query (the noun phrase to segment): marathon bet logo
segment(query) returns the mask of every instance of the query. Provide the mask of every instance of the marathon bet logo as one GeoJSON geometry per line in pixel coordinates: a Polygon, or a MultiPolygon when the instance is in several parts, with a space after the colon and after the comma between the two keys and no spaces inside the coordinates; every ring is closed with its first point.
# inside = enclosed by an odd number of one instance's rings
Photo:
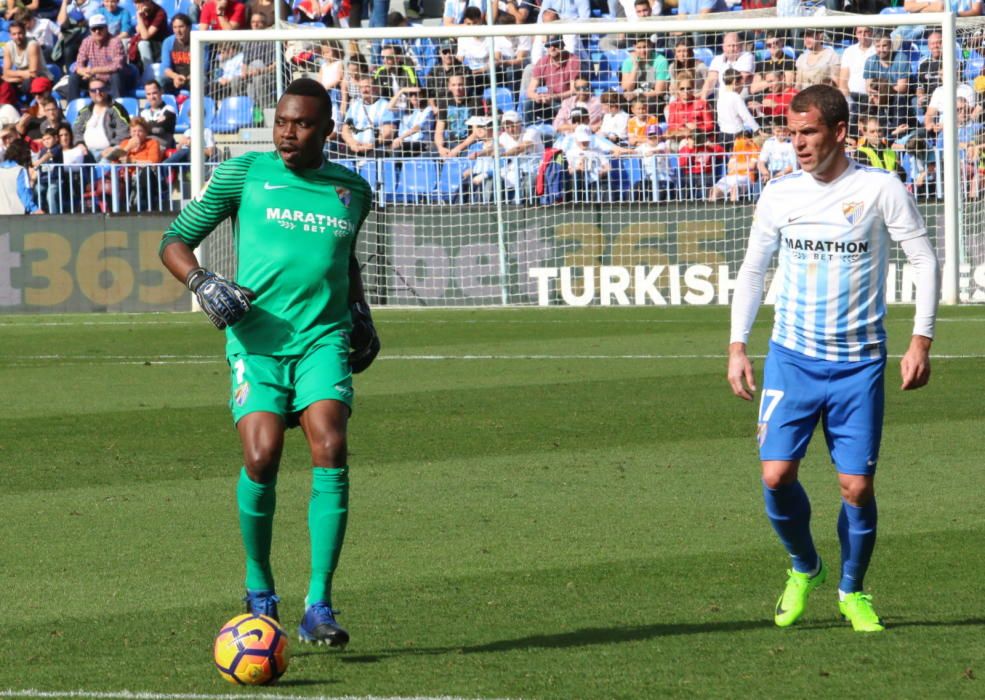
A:
{"type": "Polygon", "coordinates": [[[266,208],[266,221],[276,221],[280,226],[293,229],[300,225],[301,230],[317,233],[324,233],[330,231],[338,238],[344,238],[352,234],[352,223],[347,219],[319,213],[307,212],[297,209],[270,207],[266,208]]]}

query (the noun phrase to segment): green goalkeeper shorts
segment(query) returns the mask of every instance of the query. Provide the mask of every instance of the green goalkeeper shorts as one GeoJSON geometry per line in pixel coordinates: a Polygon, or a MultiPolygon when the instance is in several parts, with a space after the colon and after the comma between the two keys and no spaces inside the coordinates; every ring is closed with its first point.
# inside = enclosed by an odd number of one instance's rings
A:
{"type": "Polygon", "coordinates": [[[295,426],[301,412],[310,405],[320,400],[337,400],[347,405],[351,411],[353,396],[352,377],[348,358],[349,350],[348,339],[343,333],[337,333],[322,339],[302,356],[287,356],[283,357],[249,354],[236,354],[228,358],[231,382],[230,407],[235,424],[246,415],[258,411],[275,413],[284,417],[287,426],[295,426]]]}

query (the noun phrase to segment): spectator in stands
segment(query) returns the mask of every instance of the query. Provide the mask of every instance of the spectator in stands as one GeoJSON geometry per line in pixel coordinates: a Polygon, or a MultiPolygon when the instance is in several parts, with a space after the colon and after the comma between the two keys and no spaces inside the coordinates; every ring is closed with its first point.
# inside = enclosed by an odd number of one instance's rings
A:
{"type": "Polygon", "coordinates": [[[552,124],[554,130],[558,133],[568,133],[573,131],[579,123],[588,123],[594,132],[600,126],[604,115],[604,109],[599,98],[592,95],[590,83],[587,79],[579,77],[574,82],[574,93],[562,101],[552,124]],[[575,123],[572,115],[577,111],[582,121],[575,123]]]}
{"type": "MultiPolygon", "coordinates": [[[[161,174],[167,178],[172,188],[172,199],[184,199],[188,194],[187,190],[190,186],[190,179],[188,169],[184,165],[190,162],[191,138],[191,130],[189,129],[182,134],[176,136],[176,150],[162,162],[165,171],[161,174]]],[[[216,152],[214,136],[212,130],[206,127],[203,131],[203,155],[207,162],[214,157],[216,152]]]]}
{"type": "Polygon", "coordinates": [[[172,33],[162,44],[160,69],[163,77],[163,90],[169,94],[176,94],[182,90],[188,90],[188,85],[190,78],[190,34],[192,22],[189,16],[183,13],[179,13],[174,15],[171,21],[172,33]]]}
{"type": "Polygon", "coordinates": [[[728,32],[723,37],[722,46],[723,52],[715,56],[709,68],[707,77],[700,93],[700,97],[706,100],[715,95],[716,91],[724,87],[724,76],[729,69],[733,69],[738,72],[740,78],[739,93],[752,82],[755,70],[755,59],[752,53],[743,50],[743,44],[737,32],[728,32]]]}
{"type": "Polygon", "coordinates": [[[130,137],[120,144],[120,148],[123,152],[119,162],[146,166],[127,169],[129,204],[139,211],[153,210],[154,203],[158,200],[160,189],[159,170],[148,166],[162,163],[164,150],[156,139],[150,137],[148,125],[141,118],[137,117],[130,122],[130,137]]]}
{"type": "Polygon", "coordinates": [[[708,68],[705,64],[695,58],[692,39],[688,36],[680,36],[676,41],[674,48],[674,59],[670,62],[668,67],[671,78],[670,90],[672,95],[677,95],[677,83],[682,73],[686,71],[688,81],[697,86],[703,86],[707,78],[708,68]]]}
{"type": "Polygon", "coordinates": [[[635,35],[629,56],[623,61],[620,71],[620,81],[623,92],[626,96],[637,96],[647,100],[654,106],[654,111],[660,113],[662,100],[666,96],[670,79],[669,65],[667,59],[659,52],[653,51],[650,39],[644,35],[635,35]]]}
{"type": "Polygon", "coordinates": [[[925,111],[931,95],[942,84],[942,34],[938,31],[933,31],[927,37],[927,47],[928,55],[919,62],[915,78],[915,90],[916,106],[918,110],[925,111]]]}
{"type": "Polygon", "coordinates": [[[983,3],[979,0],[904,0],[903,8],[909,13],[938,12],[953,12],[959,17],[977,17],[981,15],[983,3]]]}
{"type": "Polygon", "coordinates": [[[392,145],[393,150],[402,157],[417,155],[431,150],[434,146],[433,135],[435,120],[433,109],[424,98],[423,91],[419,85],[402,87],[389,101],[388,108],[392,113],[399,115],[399,123],[392,145]]]}
{"type": "Polygon", "coordinates": [[[628,143],[628,129],[629,115],[624,108],[624,101],[620,93],[613,91],[607,91],[601,95],[600,100],[603,106],[604,114],[601,123],[596,131],[614,143],[623,144],[628,143]]]}
{"type": "Polygon", "coordinates": [[[886,79],[876,78],[868,81],[866,103],[860,106],[857,111],[859,122],[853,122],[850,126],[849,137],[854,140],[860,129],[860,122],[867,118],[876,118],[880,123],[884,132],[890,134],[894,140],[900,139],[912,129],[916,128],[918,124],[913,110],[906,97],[895,92],[893,85],[886,79]]]}
{"type": "Polygon", "coordinates": [[[865,103],[866,87],[864,74],[866,62],[876,52],[873,43],[873,31],[871,27],[856,27],[855,34],[857,41],[845,49],[841,57],[838,87],[849,100],[849,104],[857,112],[857,106],[865,103]]]}
{"type": "Polygon", "coordinates": [[[375,84],[371,77],[365,77],[359,82],[360,96],[350,103],[345,114],[342,132],[342,137],[350,153],[362,157],[373,157],[384,154],[384,150],[390,146],[396,130],[394,116],[388,109],[388,100],[377,96],[375,84]]]}
{"type": "Polygon", "coordinates": [[[536,23],[540,10],[540,0],[506,0],[499,3],[500,13],[497,17],[497,24],[503,14],[507,14],[514,18],[516,24],[529,24],[536,23]]]}
{"type": "Polygon", "coordinates": [[[61,110],[57,100],[50,96],[38,98],[36,111],[26,111],[22,116],[16,127],[20,137],[35,140],[39,139],[44,131],[50,128],[56,129],[67,123],[61,110]]]}
{"type": "Polygon", "coordinates": [[[501,121],[503,129],[500,135],[500,149],[502,157],[506,159],[501,170],[505,188],[515,190],[523,190],[535,175],[545,148],[540,130],[533,125],[524,129],[519,113],[515,111],[508,111],[503,113],[501,121]]]}
{"type": "Polygon", "coordinates": [[[199,30],[233,30],[246,28],[248,21],[245,4],[236,0],[205,0],[201,8],[201,14],[199,18],[199,30]]]}
{"type": "Polygon", "coordinates": [[[597,189],[601,181],[607,178],[611,170],[611,162],[607,154],[593,146],[593,134],[588,126],[582,124],[573,134],[574,145],[565,152],[569,173],[573,176],[576,201],[582,195],[586,195],[590,200],[597,189]]]}
{"type": "Polygon", "coordinates": [[[749,93],[755,96],[776,86],[767,84],[766,77],[769,73],[780,73],[783,83],[787,85],[794,85],[796,78],[796,65],[794,60],[785,54],[785,40],[783,36],[771,31],[766,37],[765,44],[769,53],[769,58],[756,62],[756,73],[749,87],[749,93]]]}
{"type": "Polygon", "coordinates": [[[344,53],[341,43],[337,40],[328,40],[322,42],[320,49],[321,55],[321,63],[318,74],[318,80],[327,91],[340,89],[345,72],[344,53]]]}
{"type": "Polygon", "coordinates": [[[67,23],[82,23],[84,26],[92,16],[96,14],[102,14],[103,6],[101,0],[62,0],[60,9],[55,22],[59,27],[63,27],[67,23]]]}
{"type": "MultiPolygon", "coordinates": [[[[659,9],[655,12],[651,9],[650,0],[614,0],[608,4],[614,5],[616,18],[638,19],[660,14],[659,9]]],[[[624,34],[608,33],[601,36],[599,43],[599,50],[606,52],[631,48],[634,37],[628,37],[624,34]]],[[[656,6],[660,7],[659,0],[656,6]]]]}
{"type": "Polygon", "coordinates": [[[342,99],[339,111],[343,116],[352,102],[361,99],[361,82],[365,79],[372,79],[369,64],[365,57],[358,53],[352,53],[346,63],[340,90],[342,99]]]}
{"type": "MultiPolygon", "coordinates": [[[[429,38],[423,37],[421,38],[403,38],[399,40],[405,58],[419,76],[426,72],[435,53],[435,43],[429,38]]],[[[387,27],[409,28],[411,24],[407,18],[401,12],[391,12],[387,18],[387,27]]]]}
{"type": "Polygon", "coordinates": [[[765,87],[756,100],[748,102],[747,106],[753,114],[762,117],[768,121],[772,121],[773,117],[785,115],[793,98],[797,94],[797,90],[785,82],[785,72],[769,72],[764,75],[762,83],[765,87]]]}
{"type": "Polygon", "coordinates": [[[333,13],[337,10],[335,0],[299,0],[294,4],[293,11],[295,21],[299,23],[305,23],[314,22],[324,24],[331,27],[334,23],[333,13]]]}
{"type": "Polygon", "coordinates": [[[653,194],[655,199],[668,199],[673,187],[673,175],[670,163],[671,147],[658,124],[654,124],[647,127],[646,132],[646,141],[640,144],[636,150],[641,159],[644,176],[643,187],[644,194],[652,191],[652,185],[656,185],[656,190],[653,194]]]}
{"type": "Polygon", "coordinates": [[[29,172],[31,165],[31,151],[26,142],[20,139],[14,139],[7,146],[3,155],[3,160],[0,164],[0,215],[39,214],[44,213],[35,201],[29,172]]]}
{"type": "Polygon", "coordinates": [[[693,135],[697,130],[707,134],[714,130],[715,124],[709,107],[706,101],[695,95],[695,81],[689,72],[683,71],[678,76],[676,99],[667,106],[667,135],[673,138],[679,139],[693,135]]]}
{"type": "Polygon", "coordinates": [[[242,45],[238,42],[224,42],[218,46],[218,58],[214,67],[215,71],[206,87],[206,91],[217,101],[239,93],[240,80],[244,77],[245,57],[242,45]]]}
{"type": "Polygon", "coordinates": [[[37,16],[31,10],[24,8],[16,12],[15,19],[22,22],[29,37],[36,40],[41,47],[45,63],[52,63],[51,53],[59,37],[59,27],[50,19],[37,16]]]}
{"type": "Polygon", "coordinates": [[[727,197],[730,202],[735,202],[749,194],[756,177],[758,160],[760,148],[751,133],[747,132],[738,136],[735,140],[727,162],[726,174],[710,188],[707,197],[709,201],[714,202],[727,197]]]}
{"type": "MultiPolygon", "coordinates": [[[[943,119],[947,112],[946,106],[947,104],[942,85],[933,92],[928,103],[924,119],[924,127],[926,138],[931,141],[936,140],[937,136],[942,134],[945,124],[943,119]]],[[[958,101],[963,99],[972,109],[972,117],[978,119],[982,112],[982,107],[977,103],[975,90],[968,83],[958,83],[955,88],[958,101]]]]}
{"type": "Polygon", "coordinates": [[[51,156],[46,162],[48,167],[42,167],[38,177],[42,194],[39,200],[45,204],[47,213],[54,214],[74,212],[84,190],[84,175],[81,164],[93,162],[84,144],[74,144],[71,126],[63,124],[57,129],[47,129],[45,133],[52,132],[56,133],[56,145],[50,149],[51,156]]]}
{"type": "MultiPolygon", "coordinates": [[[[247,15],[261,14],[264,18],[264,27],[272,27],[275,25],[276,17],[275,0],[251,0],[247,4],[247,15]]],[[[287,22],[292,15],[292,9],[290,3],[280,0],[280,17],[283,22],[287,22]]]]}
{"type": "Polygon", "coordinates": [[[435,132],[435,144],[441,158],[456,158],[477,139],[469,131],[468,120],[477,114],[474,103],[467,95],[463,76],[452,75],[448,80],[448,96],[438,108],[435,132]]]}
{"type": "Polygon", "coordinates": [[[117,37],[126,40],[133,35],[135,25],[135,21],[129,10],[120,4],[120,0],[103,0],[101,12],[107,21],[107,28],[110,36],[117,37]]]}
{"type": "Polygon", "coordinates": [[[7,107],[0,108],[0,162],[4,159],[7,147],[13,142],[19,138],[16,128],[11,124],[7,124],[3,117],[3,113],[7,107]]]}
{"type": "Polygon", "coordinates": [[[473,201],[487,202],[491,199],[495,173],[494,152],[491,127],[492,117],[476,115],[470,118],[469,123],[473,130],[475,141],[467,150],[467,158],[474,162],[463,172],[463,176],[470,185],[473,201]]]}
{"type": "Polygon", "coordinates": [[[727,153],[731,153],[733,142],[744,130],[754,133],[760,131],[760,126],[747,107],[739,92],[743,79],[739,72],[731,68],[726,70],[724,77],[725,88],[720,91],[716,105],[718,131],[722,134],[722,145],[727,153]]]}
{"type": "Polygon", "coordinates": [[[30,93],[33,80],[39,77],[50,77],[43,59],[43,53],[37,41],[29,38],[23,23],[15,20],[8,24],[10,40],[3,45],[3,71],[0,77],[0,104],[18,104],[22,98],[30,93]]]}
{"type": "Polygon", "coordinates": [[[475,7],[480,11],[482,18],[481,23],[486,23],[485,17],[488,5],[487,0],[445,0],[444,5],[442,19],[442,23],[446,26],[461,25],[464,21],[466,10],[470,7],[475,7]]]}
{"type": "MultiPolygon", "coordinates": [[[[498,54],[495,61],[497,73],[497,85],[509,89],[512,96],[518,95],[524,70],[530,63],[530,56],[533,36],[512,37],[496,36],[496,43],[498,54]]],[[[504,26],[510,26],[516,23],[512,15],[508,14],[504,11],[499,13],[497,20],[497,25],[504,26]]]]}
{"type": "Polygon", "coordinates": [[[389,101],[398,94],[405,87],[419,87],[419,80],[414,68],[405,61],[401,44],[395,39],[393,44],[384,41],[380,53],[381,65],[373,72],[372,77],[376,85],[377,94],[389,101]]]}
{"type": "Polygon", "coordinates": [[[801,90],[812,85],[830,83],[835,85],[840,78],[841,58],[832,47],[823,45],[826,37],[824,29],[814,28],[804,29],[804,52],[796,59],[796,87],[801,90]]]}
{"type": "Polygon", "coordinates": [[[678,151],[679,157],[679,168],[681,184],[681,196],[686,199],[704,199],[707,188],[715,181],[714,176],[720,164],[724,163],[725,150],[721,145],[711,140],[704,132],[696,131],[693,135],[682,140],[678,151]]]}
{"type": "MultiPolygon", "coordinates": [[[[504,59],[512,59],[513,45],[504,37],[486,38],[466,36],[460,36],[457,43],[457,57],[469,71],[469,79],[467,83],[468,92],[477,96],[490,86],[489,75],[489,58],[492,51],[494,64],[502,65],[504,59]]],[[[464,11],[463,26],[479,26],[482,22],[482,15],[478,8],[471,6],[464,11]]],[[[513,75],[508,77],[512,83],[513,75]]]]}
{"type": "MultiPolygon", "coordinates": [[[[535,65],[549,53],[546,44],[553,36],[547,33],[532,36],[531,47],[531,67],[535,65]]],[[[538,16],[537,24],[548,24],[560,21],[556,11],[549,9],[540,12],[538,16]]],[[[564,38],[561,38],[561,47],[570,51],[571,49],[565,45],[564,38]]]]}
{"type": "Polygon", "coordinates": [[[580,62],[576,55],[562,49],[563,42],[560,36],[550,36],[545,44],[548,54],[534,65],[530,81],[527,88],[528,107],[530,111],[527,122],[552,120],[562,101],[574,94],[574,82],[580,75],[580,62]],[[547,89],[541,91],[542,86],[547,89]]]}
{"type": "Polygon", "coordinates": [[[456,44],[455,40],[445,39],[438,46],[439,62],[427,76],[427,95],[436,114],[441,110],[450,93],[448,89],[448,79],[453,76],[460,76],[464,79],[468,77],[469,71],[458,59],[456,55],[456,44]]]}
{"type": "Polygon", "coordinates": [[[649,126],[660,123],[658,118],[649,111],[649,104],[646,100],[639,98],[635,98],[630,104],[630,111],[631,115],[627,123],[627,127],[628,143],[630,147],[636,147],[647,141],[646,131],[649,126]]]}
{"type": "Polygon", "coordinates": [[[80,109],[72,126],[74,141],[85,144],[90,153],[97,158],[110,151],[128,137],[130,116],[122,105],[114,101],[108,90],[108,83],[99,77],[93,77],[90,81],[88,90],[92,102],[80,109]]]}
{"type": "Polygon", "coordinates": [[[44,118],[44,107],[53,97],[52,92],[53,84],[52,80],[46,77],[39,77],[31,80],[30,95],[33,99],[30,105],[22,110],[20,117],[16,125],[20,137],[25,138],[32,148],[36,148],[43,131],[39,129],[31,130],[32,126],[37,127],[44,118]]]}
{"type": "Polygon", "coordinates": [[[121,39],[109,36],[105,19],[100,13],[89,18],[90,35],[83,40],[78,53],[75,71],[70,74],[67,91],[69,100],[77,99],[80,95],[83,87],[88,86],[93,80],[102,83],[104,89],[108,85],[113,96],[121,96],[127,93],[130,82],[130,75],[121,39]]]}
{"type": "Polygon", "coordinates": [[[786,123],[786,116],[781,116],[774,119],[772,126],[772,136],[764,142],[757,163],[760,183],[764,185],[770,180],[793,172],[799,168],[796,156],[796,152],[790,138],[790,133],[786,123]]]}
{"type": "Polygon", "coordinates": [[[884,32],[875,41],[875,53],[866,60],[863,75],[867,85],[871,81],[876,79],[883,80],[889,83],[893,91],[900,95],[906,95],[909,91],[909,79],[910,67],[909,62],[902,52],[893,52],[893,38],[884,32]]]}
{"type": "Polygon", "coordinates": [[[146,105],[139,115],[146,125],[151,137],[157,140],[164,149],[171,148],[174,144],[175,127],[177,116],[175,109],[163,101],[163,91],[161,85],[155,80],[150,80],[145,85],[146,105]]]}
{"type": "Polygon", "coordinates": [[[167,12],[153,0],[137,0],[134,36],[128,48],[128,58],[131,63],[138,65],[144,70],[148,70],[153,63],[159,62],[162,53],[163,43],[171,33],[167,12]]]}
{"type": "MultiPolygon", "coordinates": [[[[245,93],[250,99],[254,107],[254,123],[263,123],[262,109],[274,108],[277,99],[276,90],[276,44],[269,42],[244,42],[243,52],[244,60],[242,80],[245,84],[245,90],[242,86],[236,91],[240,94],[245,93]]],[[[257,13],[250,17],[250,30],[261,31],[267,28],[263,14],[257,13]]]]}
{"type": "Polygon", "coordinates": [[[874,118],[868,118],[863,121],[860,131],[860,136],[855,147],[855,159],[863,164],[889,171],[900,175],[897,150],[893,148],[892,144],[885,138],[883,129],[878,119],[874,118]]]}

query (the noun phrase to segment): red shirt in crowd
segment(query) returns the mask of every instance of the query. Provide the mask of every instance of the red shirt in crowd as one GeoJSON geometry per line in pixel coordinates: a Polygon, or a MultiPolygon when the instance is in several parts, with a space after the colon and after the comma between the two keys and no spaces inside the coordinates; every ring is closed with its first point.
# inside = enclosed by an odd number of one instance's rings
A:
{"type": "Polygon", "coordinates": [[[548,54],[542,57],[534,66],[532,76],[538,80],[538,87],[547,86],[549,95],[560,95],[571,91],[572,82],[580,76],[580,62],[577,56],[564,50],[561,63],[555,63],[548,54]]]}
{"type": "Polygon", "coordinates": [[[683,130],[688,123],[695,123],[698,131],[705,132],[712,132],[715,126],[713,117],[706,101],[699,98],[691,100],[679,100],[669,103],[667,115],[667,132],[672,133],[678,130],[683,130]]]}
{"type": "Polygon", "coordinates": [[[721,162],[725,151],[722,145],[710,142],[697,146],[692,144],[684,145],[679,150],[681,172],[691,174],[709,174],[713,173],[717,164],[721,162]]]}
{"type": "MultiPolygon", "coordinates": [[[[248,28],[248,18],[245,4],[234,0],[227,0],[223,14],[226,20],[235,25],[236,29],[248,28]]],[[[219,30],[224,29],[219,21],[219,14],[216,7],[216,0],[207,0],[202,6],[198,24],[212,30],[219,30]]]]}

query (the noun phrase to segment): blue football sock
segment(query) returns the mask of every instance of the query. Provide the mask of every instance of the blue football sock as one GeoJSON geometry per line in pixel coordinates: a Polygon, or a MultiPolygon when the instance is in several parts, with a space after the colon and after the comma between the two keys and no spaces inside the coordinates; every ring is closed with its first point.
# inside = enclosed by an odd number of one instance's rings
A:
{"type": "Polygon", "coordinates": [[[875,497],[859,508],[843,501],[838,524],[838,531],[842,553],[841,578],[838,589],[846,593],[859,592],[863,590],[864,577],[868,568],[876,540],[877,528],[877,507],[875,497]]]}
{"type": "Polygon", "coordinates": [[[810,531],[810,520],[811,512],[810,503],[806,493],[799,481],[770,490],[764,483],[763,490],[766,513],[775,531],[791,557],[794,570],[803,573],[815,572],[820,564],[810,531]]]}

